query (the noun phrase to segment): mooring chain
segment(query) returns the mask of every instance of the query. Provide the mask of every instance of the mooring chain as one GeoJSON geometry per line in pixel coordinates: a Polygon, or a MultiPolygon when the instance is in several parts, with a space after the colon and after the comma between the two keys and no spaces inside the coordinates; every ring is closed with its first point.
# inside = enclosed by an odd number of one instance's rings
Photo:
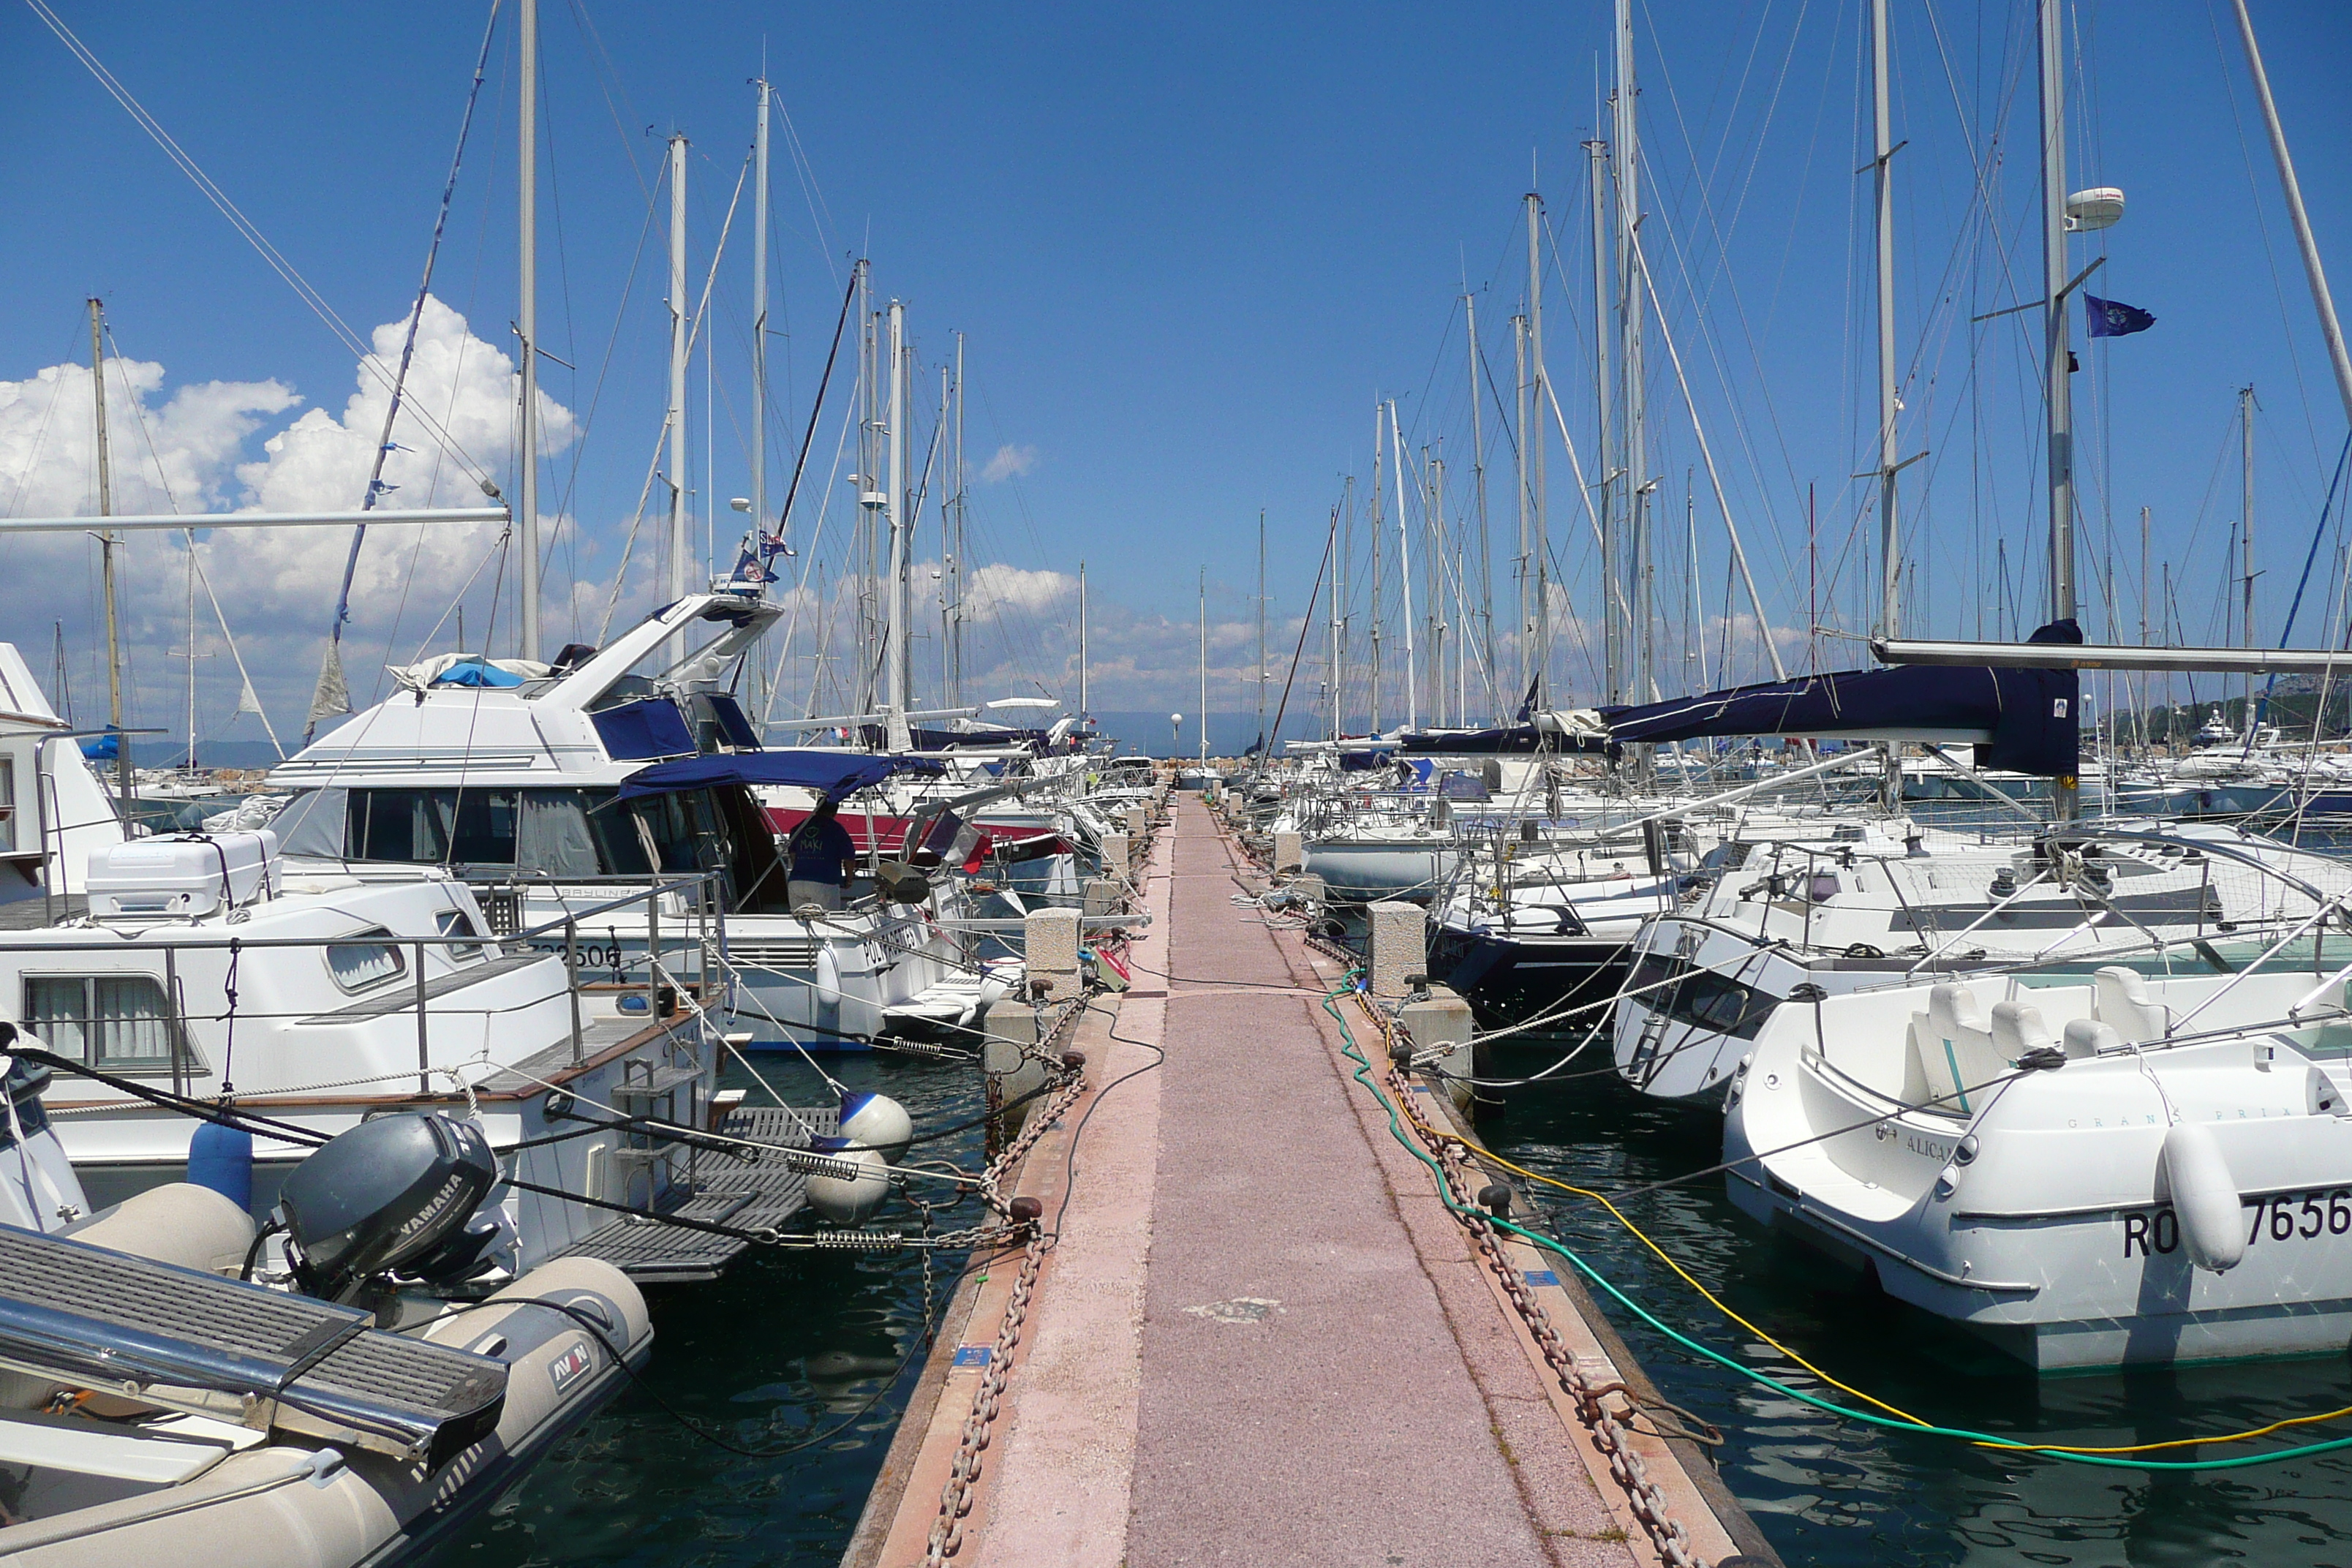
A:
{"type": "Polygon", "coordinates": [[[1017,1278],[1009,1295],[1002,1328],[990,1353],[951,1462],[950,1477],[942,1490],[939,1514],[929,1532],[925,1568],[935,1568],[958,1553],[963,1542],[963,1521],[972,1504],[972,1489],[982,1469],[982,1455],[991,1441],[990,1428],[997,1415],[1013,1358],[1044,1256],[1045,1240],[1042,1228],[1033,1225],[1017,1278]]]}
{"type": "MultiPolygon", "coordinates": [[[[1511,1264],[1490,1221],[1462,1197],[1472,1190],[1468,1152],[1460,1140],[1433,1130],[1408,1110],[1406,1119],[1437,1160],[1452,1202],[1447,1205],[1468,1230],[1482,1257],[1533,1337],[1546,1363],[1576,1405],[1580,1419],[1591,1429],[1596,1446],[1607,1458],[1610,1474],[1627,1495],[1630,1507],[1669,1568],[1707,1568],[1706,1562],[1692,1552],[1687,1529],[1670,1516],[1671,1502],[1630,1443],[1631,1434],[1602,1402],[1609,1393],[1623,1393],[1631,1405],[1633,1396],[1619,1382],[1597,1386],[1577,1363],[1549,1321],[1548,1311],[1528,1289],[1523,1272],[1511,1264]]],[[[1398,1071],[1391,1053],[1386,1070],[1389,1089],[1400,1106],[1410,1107],[1412,1088],[1398,1071]]],[[[1376,1007],[1369,1007],[1386,1045],[1394,1047],[1397,1032],[1394,1021],[1376,1007]]]]}
{"type": "Polygon", "coordinates": [[[1041,1224],[1043,1206],[1032,1198],[1002,1199],[998,1185],[1051,1126],[1066,1115],[1084,1091],[1083,1063],[1065,1060],[1059,1064],[1070,1079],[1030,1117],[1023,1131],[984,1171],[981,1184],[984,1201],[1029,1228],[1022,1262],[1008,1299],[1000,1332],[991,1351],[961,1432],[929,1541],[925,1563],[932,1568],[956,1554],[963,1542],[962,1521],[972,1505],[972,1489],[982,1469],[981,1455],[987,1447],[1045,1254],[1045,1237],[1041,1224]]]}

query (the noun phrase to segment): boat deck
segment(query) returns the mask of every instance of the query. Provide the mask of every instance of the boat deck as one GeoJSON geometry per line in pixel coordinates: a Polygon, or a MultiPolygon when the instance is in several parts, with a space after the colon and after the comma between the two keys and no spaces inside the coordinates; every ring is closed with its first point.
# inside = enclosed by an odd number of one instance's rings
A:
{"type": "MultiPolygon", "coordinates": [[[[806,1204],[805,1176],[787,1167],[780,1156],[761,1152],[719,1152],[705,1150],[695,1153],[696,1190],[689,1198],[664,1211],[664,1219],[697,1221],[751,1231],[783,1225],[797,1215],[806,1204]]],[[[623,1215],[598,1228],[570,1248],[566,1256],[592,1257],[613,1264],[641,1283],[678,1283],[714,1279],[753,1244],[740,1237],[698,1230],[680,1225],[623,1215]]],[[[811,1133],[828,1136],[838,1131],[835,1108],[740,1107],[730,1111],[718,1131],[723,1135],[767,1144],[804,1147],[811,1133]]]]}

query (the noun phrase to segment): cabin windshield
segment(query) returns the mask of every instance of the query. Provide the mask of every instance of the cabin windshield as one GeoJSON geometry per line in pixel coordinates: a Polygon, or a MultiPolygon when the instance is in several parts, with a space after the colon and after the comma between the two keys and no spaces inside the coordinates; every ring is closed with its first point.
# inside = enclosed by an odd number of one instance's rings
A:
{"type": "Polygon", "coordinates": [[[290,801],[274,823],[287,856],[367,863],[442,866],[461,876],[578,880],[645,878],[654,873],[688,874],[720,866],[730,851],[721,840],[720,816],[707,791],[681,792],[620,805],[613,788],[419,787],[348,786],[306,791],[290,801]]]}

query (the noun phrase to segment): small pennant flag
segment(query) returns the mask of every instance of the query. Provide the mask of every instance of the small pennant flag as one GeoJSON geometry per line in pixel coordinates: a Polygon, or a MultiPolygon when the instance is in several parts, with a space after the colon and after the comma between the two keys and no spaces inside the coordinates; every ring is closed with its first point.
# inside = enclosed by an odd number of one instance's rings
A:
{"type": "Polygon", "coordinates": [[[2089,295],[2084,295],[2088,335],[2093,338],[2124,336],[2147,330],[2156,323],[2157,318],[2148,311],[2122,302],[2089,295]]]}
{"type": "Polygon", "coordinates": [[[235,712],[240,715],[247,713],[261,715],[264,711],[248,680],[242,683],[240,697],[235,712]]]}

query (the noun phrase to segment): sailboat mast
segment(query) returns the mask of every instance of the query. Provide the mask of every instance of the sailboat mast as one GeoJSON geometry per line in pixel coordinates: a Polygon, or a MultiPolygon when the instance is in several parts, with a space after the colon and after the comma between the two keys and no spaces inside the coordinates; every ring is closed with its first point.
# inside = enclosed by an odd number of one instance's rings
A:
{"type": "Polygon", "coordinates": [[[1371,541],[1370,599],[1368,618],[1368,634],[1370,646],[1370,722],[1372,734],[1381,734],[1381,593],[1382,536],[1385,521],[1382,516],[1383,458],[1382,407],[1376,402],[1374,459],[1369,510],[1371,541]]]}
{"type": "Polygon", "coordinates": [[[754,549],[759,549],[759,532],[765,531],[766,505],[765,436],[766,432],[767,367],[766,351],[768,299],[767,278],[769,220],[771,86],[763,78],[758,81],[759,104],[755,135],[755,210],[754,214],[751,417],[751,512],[755,526],[754,549]]]}
{"type": "Polygon", "coordinates": [[[1421,494],[1421,537],[1428,549],[1428,622],[1430,626],[1430,721],[1438,725],[1446,722],[1446,465],[1444,458],[1433,458],[1427,447],[1422,447],[1421,462],[1430,477],[1421,494]]]}
{"type": "Polygon", "coordinates": [[[1340,740],[1344,725],[1343,699],[1345,667],[1344,644],[1347,617],[1347,579],[1352,500],[1352,479],[1344,482],[1341,501],[1332,513],[1330,548],[1334,563],[1334,583],[1331,602],[1330,637],[1331,645],[1329,671],[1331,740],[1340,740]]]}
{"type": "MultiPolygon", "coordinates": [[[[669,304],[671,334],[668,373],[668,478],[671,501],[668,530],[666,587],[669,603],[685,597],[689,542],[686,480],[688,458],[686,418],[688,359],[687,204],[686,195],[688,139],[676,133],[668,141],[670,190],[669,240],[669,304]]],[[[687,655],[686,636],[682,629],[668,639],[667,656],[673,667],[683,662],[687,655]]]]}
{"type": "Polygon", "coordinates": [[[887,351],[889,356],[890,375],[887,423],[887,462],[884,516],[889,530],[887,608],[884,650],[890,746],[898,750],[908,704],[902,588],[906,572],[905,489],[906,486],[906,402],[903,302],[894,299],[889,302],[887,351]]]}
{"type": "MultiPolygon", "coordinates": [[[[2046,459],[2050,540],[2050,617],[2054,621],[2074,619],[2076,616],[2071,389],[2072,351],[2064,297],[2067,284],[2062,0],[2038,0],[2044,274],[2046,459]]],[[[2062,823],[2075,816],[2076,782],[2071,775],[2053,781],[2053,813],[2062,823]]]]}
{"type": "Polygon", "coordinates": [[[1592,258],[1594,378],[1598,434],[1598,513],[1601,535],[1601,595],[1603,602],[1605,700],[1613,703],[1624,701],[1624,612],[1621,586],[1622,537],[1615,498],[1619,491],[1614,450],[1609,290],[1608,216],[1608,142],[1598,138],[1583,142],[1588,157],[1592,258]]]}
{"type": "Polygon", "coordinates": [[[184,534],[186,545],[185,593],[187,634],[186,658],[186,769],[192,775],[196,768],[196,665],[195,565],[193,530],[184,534]]]}
{"type": "MultiPolygon", "coordinates": [[[[124,733],[115,555],[121,537],[110,528],[100,532],[109,690],[110,726],[115,739],[117,784],[125,827],[129,825],[132,779],[128,735],[124,733]]],[[[98,298],[88,300],[90,326],[99,516],[111,517],[110,468],[102,365],[102,303],[98,298]]]]}
{"type": "Polygon", "coordinates": [[[2244,0],[2233,0],[2238,24],[2285,198],[2336,380],[2347,419],[2352,419],[2352,362],[2327,282],[2263,63],[2244,0]]]}
{"type": "Polygon", "coordinates": [[[1895,258],[1891,162],[1894,152],[1891,129],[1888,0],[1873,0],[1872,9],[1878,401],[1879,504],[1883,586],[1882,635],[1890,638],[1900,636],[1900,548],[1897,506],[1897,394],[1895,333],[1895,258]]]}
{"type": "Polygon", "coordinates": [[[1087,676],[1088,656],[1088,605],[1087,563],[1083,560],[1079,563],[1078,584],[1078,711],[1082,719],[1089,710],[1087,676]]]}
{"type": "MultiPolygon", "coordinates": [[[[942,705],[950,705],[951,695],[960,689],[961,680],[957,661],[957,624],[960,607],[956,598],[955,574],[959,552],[952,517],[953,498],[950,479],[942,482],[943,502],[937,510],[941,521],[942,684],[940,689],[942,705]]],[[[946,441],[952,427],[952,386],[950,367],[944,363],[940,367],[940,393],[934,450],[946,441]]]]}
{"type": "MultiPolygon", "coordinates": [[[[519,46],[520,49],[518,194],[519,267],[518,349],[520,356],[517,456],[520,569],[519,654],[522,658],[535,660],[541,657],[541,575],[537,459],[536,216],[536,144],[539,56],[537,0],[519,0],[519,46]]],[[[682,406],[682,393],[673,397],[673,405],[682,406]]]]}
{"type": "MultiPolygon", "coordinates": [[[[2241,454],[2242,592],[2241,624],[2242,646],[2250,649],[2255,647],[2254,616],[2255,563],[2254,547],[2254,448],[2252,425],[2255,400],[2253,387],[2249,384],[2239,389],[2239,421],[2241,427],[2241,454]]],[[[2253,675],[2250,670],[2243,678],[2243,722],[2248,739],[2252,739],[2254,725],[2253,675]]]]}
{"type": "Polygon", "coordinates": [[[1465,292],[1465,341],[1473,455],[1475,502],[1477,520],[1477,541],[1480,577],[1480,614],[1485,635],[1486,676],[1491,700],[1497,675],[1493,631],[1491,561],[1480,394],[1480,346],[1475,321],[1475,295],[1465,292]]]}
{"type": "MultiPolygon", "coordinates": [[[[1638,227],[1640,218],[1637,95],[1632,0],[1615,0],[1615,96],[1613,124],[1617,265],[1615,279],[1620,297],[1624,423],[1621,450],[1625,518],[1636,563],[1646,563],[1649,554],[1647,510],[1651,487],[1646,477],[1643,339],[1645,313],[1638,227]]],[[[1628,670],[1630,689],[1647,695],[1651,675],[1637,641],[1625,653],[1641,667],[1628,670]]],[[[1636,624],[1645,627],[1649,610],[1645,574],[1637,567],[1636,624]]]]}
{"type": "MultiPolygon", "coordinates": [[[[1890,638],[1899,636],[1902,562],[1897,506],[1898,458],[1896,361],[1895,337],[1895,259],[1893,218],[1890,57],[1888,0],[1872,0],[1872,76],[1874,100],[1874,146],[1877,367],[1878,378],[1878,500],[1882,574],[1881,634],[1890,638]]],[[[1884,755],[1884,801],[1890,814],[1900,809],[1902,779],[1899,746],[1888,742],[1884,755]]]]}
{"type": "Polygon", "coordinates": [[[1208,710],[1206,699],[1207,680],[1207,634],[1205,603],[1205,567],[1202,567],[1199,579],[1199,722],[1197,727],[1200,761],[1204,769],[1208,752],[1207,736],[1208,710]]]}
{"type": "Polygon", "coordinates": [[[1418,692],[1410,545],[1402,480],[1405,463],[1394,402],[1388,403],[1388,417],[1391,446],[1393,480],[1397,510],[1397,529],[1400,544],[1399,574],[1405,663],[1404,677],[1408,729],[1418,729],[1418,692]]]}
{"type": "Polygon", "coordinates": [[[1532,190],[1524,197],[1527,230],[1528,353],[1532,419],[1526,431],[1529,447],[1531,577],[1534,587],[1535,678],[1548,688],[1549,659],[1549,616],[1546,451],[1543,416],[1548,392],[1542,331],[1540,253],[1538,243],[1542,201],[1532,190]]]}
{"type": "MultiPolygon", "coordinates": [[[[964,334],[956,334],[953,417],[954,532],[950,574],[955,610],[950,631],[953,679],[948,705],[960,707],[963,702],[962,677],[964,663],[963,631],[966,616],[964,591],[966,536],[966,475],[964,453],[964,334]]],[[[1081,637],[1080,710],[1085,711],[1084,566],[1081,563],[1081,637]]]]}
{"type": "Polygon", "coordinates": [[[1263,752],[1265,736],[1265,692],[1267,655],[1265,526],[1265,512],[1262,508],[1258,521],[1257,552],[1258,580],[1257,608],[1258,652],[1255,676],[1256,694],[1256,732],[1263,752]]]}
{"type": "Polygon", "coordinates": [[[1529,416],[1526,318],[1523,312],[1512,317],[1517,430],[1516,473],[1517,527],[1516,565],[1519,604],[1517,691],[1529,691],[1536,680],[1537,663],[1530,533],[1528,453],[1532,432],[1529,416]]]}

